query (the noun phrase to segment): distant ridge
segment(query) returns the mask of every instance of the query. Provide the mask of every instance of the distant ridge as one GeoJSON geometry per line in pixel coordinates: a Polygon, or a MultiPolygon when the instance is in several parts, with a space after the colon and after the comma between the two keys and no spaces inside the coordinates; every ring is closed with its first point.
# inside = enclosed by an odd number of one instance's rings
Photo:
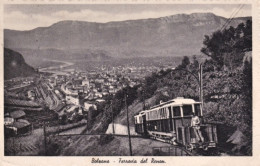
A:
{"type": "MultiPolygon", "coordinates": [[[[174,57],[179,56],[199,54],[202,46],[204,35],[209,35],[213,32],[221,28],[227,19],[223,17],[217,16],[212,13],[195,13],[191,14],[179,14],[165,17],[135,20],[119,21],[115,22],[101,23],[78,21],[64,21],[58,22],[48,27],[41,27],[27,31],[4,30],[4,46],[19,51],[24,55],[26,60],[30,60],[30,57],[44,57],[56,59],[61,59],[82,58],[90,52],[93,53],[100,52],[105,53],[106,56],[117,57],[140,57],[163,56],[170,56],[174,57]],[[47,54],[45,50],[49,50],[47,54]]],[[[240,18],[235,18],[230,24],[230,26],[236,26],[240,23],[252,18],[250,17],[244,17],[240,18]]]]}

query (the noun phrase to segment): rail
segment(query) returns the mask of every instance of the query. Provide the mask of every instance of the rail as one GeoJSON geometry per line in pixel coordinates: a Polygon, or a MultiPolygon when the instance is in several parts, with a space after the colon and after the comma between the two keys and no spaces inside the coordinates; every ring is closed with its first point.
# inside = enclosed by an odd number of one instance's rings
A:
{"type": "MultiPolygon", "coordinates": [[[[60,136],[85,136],[83,135],[88,136],[88,135],[90,136],[113,136],[124,137],[128,137],[128,135],[118,134],[93,134],[89,133],[89,135],[88,133],[80,134],[64,134],[54,133],[56,134],[52,133],[51,135],[60,136]]],[[[131,135],[131,137],[136,138],[145,138],[139,135],[131,135]]]]}

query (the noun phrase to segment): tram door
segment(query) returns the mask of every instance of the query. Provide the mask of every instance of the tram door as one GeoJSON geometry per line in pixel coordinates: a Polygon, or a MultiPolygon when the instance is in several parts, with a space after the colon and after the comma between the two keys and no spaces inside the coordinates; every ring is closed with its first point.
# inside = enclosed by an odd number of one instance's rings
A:
{"type": "Polygon", "coordinates": [[[173,128],[173,122],[172,117],[173,119],[171,107],[168,107],[169,114],[169,118],[170,124],[169,122],[170,127],[170,131],[171,133],[174,129],[173,128]]]}
{"type": "Polygon", "coordinates": [[[145,135],[149,134],[147,132],[147,128],[146,115],[144,115],[146,114],[142,115],[143,123],[143,127],[144,135],[145,135]]]}

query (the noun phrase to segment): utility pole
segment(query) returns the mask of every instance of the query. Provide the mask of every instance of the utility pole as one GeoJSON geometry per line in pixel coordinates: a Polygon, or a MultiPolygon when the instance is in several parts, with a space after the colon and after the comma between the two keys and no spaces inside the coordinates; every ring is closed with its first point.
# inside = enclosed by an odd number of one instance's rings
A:
{"type": "Polygon", "coordinates": [[[142,91],[142,95],[143,103],[143,110],[147,109],[146,108],[145,103],[145,91],[143,87],[142,91]]]}
{"type": "Polygon", "coordinates": [[[111,106],[112,118],[112,128],[113,134],[115,134],[114,121],[114,116],[113,109],[113,105],[114,101],[113,103],[114,99],[114,94],[113,97],[111,104],[112,102],[111,106]]]}
{"type": "Polygon", "coordinates": [[[203,107],[203,75],[202,77],[203,71],[203,65],[204,64],[200,63],[199,72],[199,77],[200,89],[199,87],[200,91],[200,101],[202,104],[203,107]]]}
{"type": "Polygon", "coordinates": [[[128,111],[127,98],[127,92],[125,92],[125,105],[127,113],[127,122],[128,132],[129,144],[130,156],[132,156],[132,151],[131,138],[130,134],[129,119],[128,111]]]}
{"type": "Polygon", "coordinates": [[[47,155],[46,146],[46,131],[45,122],[44,120],[43,127],[44,141],[44,151],[45,157],[47,155]]]}
{"type": "Polygon", "coordinates": [[[14,139],[15,136],[15,134],[12,138],[12,144],[14,156],[16,155],[15,142],[14,141],[15,137],[14,139]]]}

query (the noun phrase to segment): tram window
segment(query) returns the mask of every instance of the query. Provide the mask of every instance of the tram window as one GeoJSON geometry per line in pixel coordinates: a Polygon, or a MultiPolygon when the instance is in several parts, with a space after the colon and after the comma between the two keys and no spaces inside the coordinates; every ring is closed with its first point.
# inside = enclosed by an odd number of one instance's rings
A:
{"type": "Polygon", "coordinates": [[[163,108],[162,111],[162,118],[164,118],[165,114],[165,108],[163,108]]]}
{"type": "Polygon", "coordinates": [[[187,116],[192,115],[192,105],[183,105],[183,116],[187,116]]]}
{"type": "Polygon", "coordinates": [[[171,112],[171,107],[168,107],[168,111],[171,112]]]}
{"type": "Polygon", "coordinates": [[[173,107],[173,113],[174,117],[176,117],[181,116],[180,107],[173,107]]]}
{"type": "Polygon", "coordinates": [[[201,116],[201,111],[200,104],[196,104],[194,105],[195,109],[195,115],[200,116],[201,116]]]}

